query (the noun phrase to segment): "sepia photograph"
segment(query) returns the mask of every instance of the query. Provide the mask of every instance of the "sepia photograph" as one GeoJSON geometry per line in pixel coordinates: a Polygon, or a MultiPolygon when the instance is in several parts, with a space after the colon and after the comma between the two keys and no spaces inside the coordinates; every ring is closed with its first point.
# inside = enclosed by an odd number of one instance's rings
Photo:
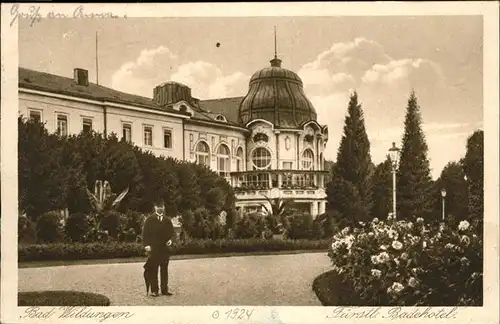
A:
{"type": "MultiPolygon", "coordinates": [[[[483,15],[290,15],[133,17],[120,13],[74,4],[71,10],[57,12],[57,6],[1,6],[10,26],[17,26],[17,65],[9,69],[17,74],[17,121],[2,117],[2,147],[9,127],[17,134],[16,182],[17,198],[17,302],[27,320],[56,317],[66,319],[125,320],[128,312],[105,313],[99,306],[232,306],[221,311],[210,312],[212,319],[249,320],[257,306],[333,306],[329,317],[348,320],[375,317],[383,307],[392,307],[387,317],[455,320],[461,307],[484,307],[486,231],[498,228],[498,220],[485,220],[485,86],[485,23],[483,15]]],[[[281,324],[278,313],[271,322],[281,324]]],[[[2,207],[6,203],[2,184],[2,207]]]]}

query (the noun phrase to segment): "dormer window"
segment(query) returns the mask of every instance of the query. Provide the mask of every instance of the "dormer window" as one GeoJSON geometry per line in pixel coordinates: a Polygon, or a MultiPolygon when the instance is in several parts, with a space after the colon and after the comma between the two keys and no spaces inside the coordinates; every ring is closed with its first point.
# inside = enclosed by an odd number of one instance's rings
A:
{"type": "Polygon", "coordinates": [[[225,122],[227,122],[226,118],[222,115],[217,115],[215,118],[216,121],[225,122]]]}

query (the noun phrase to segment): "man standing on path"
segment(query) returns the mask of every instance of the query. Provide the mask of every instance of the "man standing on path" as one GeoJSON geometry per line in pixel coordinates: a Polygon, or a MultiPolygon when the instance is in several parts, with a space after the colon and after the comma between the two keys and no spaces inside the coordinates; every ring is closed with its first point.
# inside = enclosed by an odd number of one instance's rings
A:
{"type": "Polygon", "coordinates": [[[154,213],[147,218],[144,224],[142,238],[146,251],[151,254],[145,266],[150,279],[152,296],[157,297],[159,292],[158,277],[158,268],[160,268],[161,288],[161,294],[169,296],[173,294],[168,289],[168,270],[169,260],[171,252],[172,240],[175,234],[172,222],[169,217],[165,216],[165,205],[163,201],[159,201],[154,203],[154,213]]]}

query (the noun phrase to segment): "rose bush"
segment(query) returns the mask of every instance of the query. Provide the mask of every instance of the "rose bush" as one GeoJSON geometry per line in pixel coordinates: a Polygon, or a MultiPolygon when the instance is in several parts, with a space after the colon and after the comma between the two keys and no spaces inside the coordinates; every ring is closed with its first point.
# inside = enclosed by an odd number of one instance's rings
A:
{"type": "Polygon", "coordinates": [[[332,261],[334,270],[340,282],[352,291],[352,305],[423,306],[437,305],[477,306],[482,305],[483,247],[482,233],[475,226],[463,221],[458,224],[427,224],[420,218],[414,222],[402,221],[395,221],[390,218],[383,222],[376,219],[368,223],[360,223],[360,227],[352,229],[347,227],[335,235],[328,254],[332,261]]]}

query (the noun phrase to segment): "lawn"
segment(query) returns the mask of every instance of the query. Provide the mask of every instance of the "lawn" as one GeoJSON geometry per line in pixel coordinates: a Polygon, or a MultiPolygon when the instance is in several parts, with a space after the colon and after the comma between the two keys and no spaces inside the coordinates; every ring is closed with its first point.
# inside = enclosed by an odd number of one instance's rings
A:
{"type": "Polygon", "coordinates": [[[109,306],[110,302],[109,298],[100,294],[76,291],[32,291],[28,292],[18,292],[18,305],[21,306],[109,306]]]}

